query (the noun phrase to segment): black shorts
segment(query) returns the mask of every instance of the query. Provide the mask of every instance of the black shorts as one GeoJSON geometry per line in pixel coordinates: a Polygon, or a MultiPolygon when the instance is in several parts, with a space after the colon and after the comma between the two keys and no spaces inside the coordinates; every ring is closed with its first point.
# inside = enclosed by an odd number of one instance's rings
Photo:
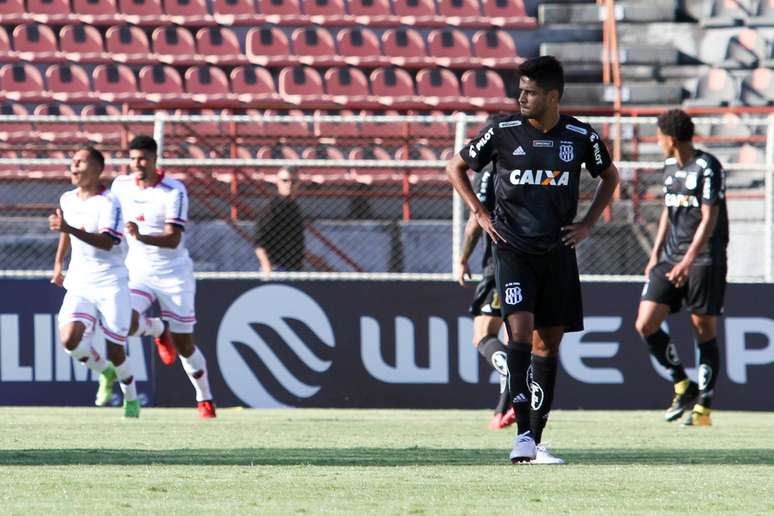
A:
{"type": "Polygon", "coordinates": [[[583,318],[582,297],[576,255],[574,249],[561,245],[543,256],[523,253],[507,248],[498,247],[494,249],[497,285],[502,307],[502,315],[505,319],[509,313],[524,311],[534,313],[535,328],[559,326],[564,327],[566,332],[583,331],[583,318]]]}
{"type": "Polygon", "coordinates": [[[501,308],[494,275],[485,275],[482,280],[477,284],[473,300],[469,309],[470,314],[475,317],[483,315],[497,317],[501,317],[501,308]]]}
{"type": "Polygon", "coordinates": [[[689,274],[688,281],[680,288],[675,287],[665,276],[675,265],[667,261],[661,261],[652,269],[642,292],[642,299],[670,306],[670,313],[679,312],[684,305],[692,314],[703,315],[722,315],[723,311],[727,268],[725,264],[717,265],[699,265],[692,268],[689,274]]]}

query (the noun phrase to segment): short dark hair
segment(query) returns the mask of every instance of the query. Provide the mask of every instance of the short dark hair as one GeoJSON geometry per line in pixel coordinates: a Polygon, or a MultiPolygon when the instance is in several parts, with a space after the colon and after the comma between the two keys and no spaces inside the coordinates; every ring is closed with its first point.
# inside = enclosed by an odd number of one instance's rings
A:
{"type": "Polygon", "coordinates": [[[518,68],[520,75],[536,82],[539,87],[546,91],[557,90],[561,99],[564,89],[564,73],[562,65],[554,56],[541,56],[525,60],[518,68]]]}
{"type": "Polygon", "coordinates": [[[152,136],[146,135],[138,135],[133,138],[129,144],[129,150],[142,150],[152,152],[153,154],[157,154],[158,147],[156,142],[152,136]]]}
{"type": "Polygon", "coordinates": [[[691,141],[694,135],[694,124],[690,116],[684,111],[680,109],[671,109],[658,116],[657,124],[662,134],[672,137],[681,142],[691,141]]]}
{"type": "Polygon", "coordinates": [[[83,150],[87,151],[89,156],[89,160],[94,161],[99,167],[100,171],[104,170],[105,162],[104,154],[93,146],[89,145],[85,145],[78,148],[75,152],[83,150]]]}

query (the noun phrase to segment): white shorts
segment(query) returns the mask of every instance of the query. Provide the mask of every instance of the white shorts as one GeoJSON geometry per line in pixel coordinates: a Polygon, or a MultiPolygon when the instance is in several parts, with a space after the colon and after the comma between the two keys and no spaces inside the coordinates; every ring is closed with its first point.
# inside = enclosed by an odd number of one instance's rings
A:
{"type": "Polygon", "coordinates": [[[125,344],[129,331],[131,319],[131,300],[128,286],[124,283],[111,286],[95,286],[86,291],[82,290],[77,291],[67,290],[58,317],[59,326],[72,322],[82,322],[86,327],[86,334],[92,333],[97,323],[99,323],[107,339],[115,344],[125,344]]]}
{"type": "Polygon", "coordinates": [[[158,300],[160,306],[162,319],[168,322],[170,331],[174,333],[187,334],[193,333],[193,329],[196,322],[194,303],[196,286],[194,276],[190,273],[158,276],[145,275],[134,277],[130,275],[131,305],[133,310],[141,314],[147,311],[154,301],[158,300]]]}

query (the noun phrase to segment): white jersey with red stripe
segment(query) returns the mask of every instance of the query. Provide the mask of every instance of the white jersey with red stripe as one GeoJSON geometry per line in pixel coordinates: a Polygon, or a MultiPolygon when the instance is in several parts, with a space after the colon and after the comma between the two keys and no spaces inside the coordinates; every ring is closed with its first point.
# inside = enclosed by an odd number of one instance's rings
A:
{"type": "MultiPolygon", "coordinates": [[[[119,200],[124,211],[126,220],[137,223],[140,235],[163,235],[166,224],[174,224],[185,230],[188,213],[188,196],[184,184],[177,180],[167,177],[160,171],[159,181],[154,185],[142,189],[134,175],[125,175],[117,177],[110,188],[119,200]]],[[[132,272],[133,278],[135,272],[141,275],[166,275],[192,271],[192,263],[185,244],[185,234],[183,233],[180,243],[173,249],[144,244],[133,238],[128,238],[129,253],[126,262],[132,272]]]]}
{"type": "Polygon", "coordinates": [[[69,266],[63,286],[69,291],[87,291],[96,287],[113,285],[127,281],[128,272],[124,263],[127,252],[126,247],[122,242],[123,234],[123,222],[121,206],[113,194],[108,189],[103,189],[100,194],[83,199],[79,195],[80,187],[63,194],[60,199],[60,205],[64,219],[68,225],[87,232],[108,234],[117,242],[108,252],[86,243],[74,236],[70,238],[71,249],[69,266]]]}

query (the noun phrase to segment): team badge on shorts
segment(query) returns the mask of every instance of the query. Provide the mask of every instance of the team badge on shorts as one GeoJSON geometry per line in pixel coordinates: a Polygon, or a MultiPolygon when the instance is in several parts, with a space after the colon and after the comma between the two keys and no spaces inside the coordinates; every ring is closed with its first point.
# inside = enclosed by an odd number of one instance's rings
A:
{"type": "Polygon", "coordinates": [[[517,305],[522,301],[523,297],[522,290],[519,282],[515,282],[506,284],[505,293],[505,303],[511,305],[517,305]]]}
{"type": "Polygon", "coordinates": [[[559,156],[562,161],[567,162],[571,162],[574,158],[574,147],[570,144],[561,144],[559,147],[559,156]]]}

